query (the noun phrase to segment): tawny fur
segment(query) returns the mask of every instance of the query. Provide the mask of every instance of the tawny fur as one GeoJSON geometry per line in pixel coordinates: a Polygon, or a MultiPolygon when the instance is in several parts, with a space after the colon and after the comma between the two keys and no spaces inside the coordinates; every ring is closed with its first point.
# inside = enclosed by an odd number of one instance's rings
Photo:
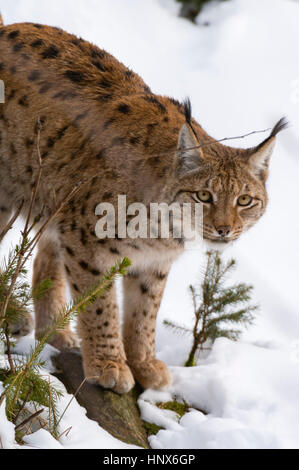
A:
{"type": "MultiPolygon", "coordinates": [[[[0,230],[11,213],[24,199],[24,215],[28,209],[31,190],[38,172],[37,147],[37,118],[42,124],[40,148],[44,170],[32,216],[42,213],[47,217],[58,202],[63,200],[79,182],[85,181],[77,194],[63,210],[42,238],[34,266],[33,287],[44,279],[53,279],[52,287],[44,298],[35,302],[36,336],[41,336],[65,301],[65,287],[68,282],[74,297],[89,289],[117,259],[127,255],[132,261],[132,268],[124,282],[124,326],[122,339],[115,289],[100,298],[79,317],[78,328],[86,376],[120,393],[127,392],[134,385],[134,377],[145,387],[159,388],[170,384],[170,375],[166,366],[155,358],[155,322],[171,262],[183,251],[183,239],[98,239],[95,234],[96,217],[94,208],[102,201],[116,203],[118,194],[126,194],[128,203],[139,201],[148,206],[151,202],[195,202],[194,194],[201,189],[209,190],[214,196],[214,204],[204,204],[204,237],[211,240],[218,240],[217,226],[231,226],[229,241],[235,239],[264,213],[267,201],[265,186],[266,170],[258,170],[252,159],[256,153],[254,149],[235,149],[216,143],[193,118],[190,123],[204,147],[190,152],[180,148],[199,145],[193,133],[186,128],[186,111],[183,105],[173,99],[153,94],[143,80],[105,51],[58,28],[26,23],[0,27],[0,78],[5,82],[6,102],[0,105],[0,230]],[[241,209],[236,203],[237,197],[245,193],[254,196],[255,205],[241,209]],[[197,157],[198,165],[193,167],[197,157]]],[[[60,349],[74,345],[78,341],[67,328],[53,339],[53,344],[60,349]]],[[[258,151],[263,153],[275,139],[275,134],[258,151]]]]}

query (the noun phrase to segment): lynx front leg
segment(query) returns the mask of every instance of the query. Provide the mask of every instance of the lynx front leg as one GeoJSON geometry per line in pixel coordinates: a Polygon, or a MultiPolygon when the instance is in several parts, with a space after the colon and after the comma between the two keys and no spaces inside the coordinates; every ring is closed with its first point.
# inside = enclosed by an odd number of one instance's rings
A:
{"type": "Polygon", "coordinates": [[[156,315],[159,307],[166,281],[167,273],[155,272],[157,273],[133,273],[124,279],[124,336],[125,348],[129,364],[136,380],[145,388],[151,388],[158,389],[170,385],[171,381],[171,377],[167,367],[163,362],[155,359],[155,333],[156,315]]]}
{"type": "MultiPolygon", "coordinates": [[[[118,393],[127,393],[134,385],[134,378],[127,364],[120,330],[120,326],[115,287],[113,286],[104,296],[98,297],[95,302],[80,313],[78,320],[78,332],[82,341],[81,346],[85,376],[93,383],[97,383],[106,388],[112,389],[118,393]]],[[[67,271],[70,284],[74,297],[77,297],[90,289],[100,278],[101,274],[88,258],[75,260],[72,249],[68,248],[67,271]]]]}

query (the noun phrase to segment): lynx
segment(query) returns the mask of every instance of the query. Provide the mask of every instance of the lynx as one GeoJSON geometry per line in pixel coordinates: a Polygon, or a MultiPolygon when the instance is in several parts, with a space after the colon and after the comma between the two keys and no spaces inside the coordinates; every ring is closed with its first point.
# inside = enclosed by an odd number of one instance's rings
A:
{"type": "MultiPolygon", "coordinates": [[[[52,284],[45,296],[35,302],[35,335],[41,337],[65,303],[65,291],[67,283],[74,297],[88,290],[103,273],[120,258],[127,255],[133,263],[123,283],[123,328],[121,333],[115,287],[89,307],[77,320],[85,375],[102,386],[120,393],[128,392],[137,380],[144,388],[150,387],[158,389],[170,385],[171,377],[166,365],[155,357],[155,322],[168,273],[172,263],[184,250],[184,238],[124,239],[117,236],[113,239],[99,239],[94,232],[98,219],[94,210],[102,200],[116,204],[118,194],[126,195],[128,203],[139,201],[147,206],[152,202],[201,203],[203,208],[203,235],[213,246],[224,245],[236,239],[258,221],[265,211],[267,203],[266,182],[270,157],[273,151],[277,133],[286,126],[281,119],[266,139],[256,147],[247,149],[227,147],[210,137],[192,117],[190,105],[171,98],[154,94],[139,76],[102,49],[60,29],[39,24],[23,23],[0,27],[0,77],[5,85],[5,103],[0,105],[0,230],[23,200],[23,213],[27,214],[31,191],[38,171],[37,145],[37,118],[42,125],[40,147],[43,169],[42,178],[33,212],[33,218],[43,212],[45,217],[53,212],[58,200],[63,200],[80,181],[86,181],[53,222],[41,239],[34,265],[33,287],[45,279],[52,279],[52,284]]],[[[53,338],[52,343],[58,349],[75,346],[78,340],[68,327],[53,338]]]]}

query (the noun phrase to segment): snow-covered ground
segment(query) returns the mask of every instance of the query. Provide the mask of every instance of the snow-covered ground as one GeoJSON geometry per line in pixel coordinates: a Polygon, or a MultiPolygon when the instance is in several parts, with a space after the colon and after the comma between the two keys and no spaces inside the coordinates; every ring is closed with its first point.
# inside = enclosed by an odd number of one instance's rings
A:
{"type": "MultiPolygon", "coordinates": [[[[299,252],[298,247],[299,219],[298,215],[299,137],[299,2],[294,0],[237,0],[206,5],[195,26],[177,16],[179,5],[172,0],[55,0],[47,3],[36,0],[0,0],[0,9],[6,22],[33,21],[60,26],[103,47],[140,74],[155,92],[180,99],[190,95],[194,115],[210,134],[218,138],[240,135],[252,130],[270,127],[285,114],[292,126],[279,136],[272,162],[268,186],[270,201],[267,213],[256,226],[226,252],[237,259],[238,266],[232,278],[255,284],[255,299],[262,306],[254,326],[245,332],[240,342],[234,343],[225,339],[217,340],[210,355],[193,368],[181,368],[188,353],[188,338],[178,338],[163,327],[162,320],[167,317],[186,325],[192,324],[192,309],[187,286],[199,279],[202,252],[190,250],[176,262],[171,272],[160,311],[157,338],[158,356],[171,366],[175,382],[169,392],[145,391],[139,401],[143,417],[165,428],[150,439],[152,448],[299,448],[299,332],[298,281],[299,252]],[[174,413],[154,407],[153,402],[168,400],[175,395],[195,407],[178,422],[174,413]]],[[[123,448],[124,444],[114,439],[86,417],[82,408],[74,400],[64,417],[63,427],[73,426],[68,436],[64,435],[59,444],[43,431],[28,437],[27,447],[49,447],[53,445],[67,447],[123,448]]],[[[13,441],[13,433],[0,408],[0,435],[5,447],[18,447],[13,441]]],[[[240,141],[232,141],[230,145],[251,146],[261,139],[256,135],[240,141]]],[[[25,339],[18,350],[26,348],[31,340],[25,339]]],[[[61,404],[62,411],[70,397],[66,395],[61,404]]]]}

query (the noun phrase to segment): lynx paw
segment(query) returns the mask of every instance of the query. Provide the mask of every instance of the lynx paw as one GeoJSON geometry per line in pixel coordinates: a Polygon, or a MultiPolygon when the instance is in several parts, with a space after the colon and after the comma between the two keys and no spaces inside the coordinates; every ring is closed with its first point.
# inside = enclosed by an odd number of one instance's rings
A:
{"type": "Polygon", "coordinates": [[[76,335],[71,331],[67,330],[63,330],[58,332],[49,343],[50,344],[54,347],[59,350],[67,349],[80,346],[79,345],[79,341],[76,335]]]}
{"type": "Polygon", "coordinates": [[[32,317],[29,312],[24,312],[16,321],[12,322],[9,324],[9,328],[10,332],[14,338],[18,339],[19,338],[27,335],[31,333],[34,328],[34,322],[32,317]]]}
{"type": "Polygon", "coordinates": [[[95,367],[85,367],[85,375],[89,378],[88,381],[92,383],[98,384],[105,388],[109,388],[117,393],[121,394],[129,392],[133,387],[135,382],[133,376],[129,367],[125,363],[121,362],[120,363],[109,360],[103,360],[98,363],[95,367]]]}
{"type": "Polygon", "coordinates": [[[131,367],[135,378],[143,388],[147,388],[158,389],[165,388],[171,385],[172,378],[170,373],[166,365],[162,361],[155,359],[151,360],[132,364],[131,367]]]}

